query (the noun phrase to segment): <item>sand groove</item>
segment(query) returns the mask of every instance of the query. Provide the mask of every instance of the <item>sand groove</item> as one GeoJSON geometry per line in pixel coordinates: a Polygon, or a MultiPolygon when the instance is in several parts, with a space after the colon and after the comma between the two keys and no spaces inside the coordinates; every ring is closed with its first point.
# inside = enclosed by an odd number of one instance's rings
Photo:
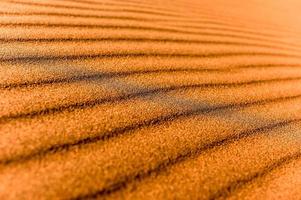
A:
{"type": "Polygon", "coordinates": [[[262,1],[252,0],[244,4],[237,0],[190,1],[154,0],[150,1],[124,0],[2,0],[0,7],[0,199],[206,199],[276,199],[301,199],[301,176],[300,169],[301,147],[301,27],[297,0],[262,1]]]}

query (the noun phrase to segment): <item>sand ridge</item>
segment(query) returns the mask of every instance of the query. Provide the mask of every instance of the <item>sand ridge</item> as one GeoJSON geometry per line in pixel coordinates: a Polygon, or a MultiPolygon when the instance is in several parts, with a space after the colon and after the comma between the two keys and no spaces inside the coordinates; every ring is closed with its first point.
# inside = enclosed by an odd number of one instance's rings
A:
{"type": "Polygon", "coordinates": [[[297,0],[262,1],[252,0],[247,2],[219,0],[192,1],[176,0],[141,0],[2,0],[0,4],[0,193],[0,199],[276,199],[301,199],[300,165],[301,151],[301,20],[298,9],[301,5],[297,0]]]}

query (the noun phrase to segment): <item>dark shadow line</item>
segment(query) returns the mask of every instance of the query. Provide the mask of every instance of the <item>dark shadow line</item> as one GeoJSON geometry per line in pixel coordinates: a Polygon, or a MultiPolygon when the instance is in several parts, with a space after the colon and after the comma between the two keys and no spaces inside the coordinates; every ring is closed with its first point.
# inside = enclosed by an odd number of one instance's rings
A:
{"type": "Polygon", "coordinates": [[[208,83],[189,85],[184,85],[167,87],[161,88],[147,89],[141,90],[137,92],[119,96],[99,99],[90,100],[82,102],[78,102],[70,104],[65,104],[54,107],[50,107],[43,109],[24,113],[12,114],[0,117],[0,124],[5,123],[9,121],[14,120],[25,118],[30,118],[38,116],[42,116],[51,114],[60,113],[66,111],[70,112],[75,110],[95,107],[95,106],[107,103],[119,103],[131,99],[139,97],[143,97],[160,93],[165,93],[178,90],[200,88],[198,89],[205,88],[210,88],[233,87],[238,87],[252,85],[268,83],[277,83],[285,81],[290,81],[301,80],[301,77],[296,77],[294,78],[273,79],[265,80],[257,80],[245,82],[223,83],[208,83]]]}
{"type": "Polygon", "coordinates": [[[102,5],[115,6],[123,6],[136,7],[137,9],[141,9],[158,10],[169,13],[176,13],[176,11],[174,10],[158,7],[156,6],[157,7],[152,6],[152,7],[148,5],[129,4],[126,2],[122,2],[115,3],[117,2],[97,2],[91,1],[73,0],[64,0],[64,2],[68,2],[84,4],[95,6],[95,5],[99,5],[104,6],[102,5]]]}
{"type": "MultiPolygon", "coordinates": [[[[0,38],[0,42],[4,43],[5,42],[98,42],[102,41],[117,42],[123,41],[128,42],[158,42],[165,43],[163,42],[180,43],[189,44],[193,43],[202,44],[216,44],[227,45],[252,46],[261,47],[276,48],[280,48],[276,46],[262,44],[246,42],[242,42],[220,41],[198,40],[193,39],[191,40],[182,39],[160,38],[144,38],[132,37],[134,38],[123,37],[117,38],[119,37],[105,38],[73,38],[69,37],[71,38],[0,38]]],[[[281,49],[288,50],[290,49],[282,48],[281,49]]]]}
{"type": "Polygon", "coordinates": [[[224,198],[228,197],[236,191],[245,186],[256,180],[264,177],[273,171],[292,162],[301,158],[301,152],[298,152],[291,155],[287,156],[286,156],[267,166],[262,170],[257,172],[252,175],[248,177],[244,178],[234,181],[227,186],[221,189],[216,193],[212,195],[209,199],[213,200],[216,199],[223,197],[224,198]]]}
{"type": "MultiPolygon", "coordinates": [[[[103,19],[107,19],[124,20],[145,21],[149,21],[153,22],[155,20],[153,19],[143,18],[139,17],[123,16],[113,16],[85,14],[62,13],[50,12],[27,12],[23,13],[13,12],[0,12],[0,15],[8,16],[6,15],[15,16],[50,16],[78,18],[84,18],[103,19]]],[[[198,27],[198,29],[205,29],[234,32],[238,32],[246,34],[255,35],[253,36],[259,35],[265,37],[277,37],[277,35],[267,34],[266,33],[254,32],[246,30],[240,30],[236,27],[235,26],[217,22],[218,21],[208,20],[198,20],[197,22],[205,24],[224,26],[230,26],[228,27],[208,27],[204,26],[202,27],[198,27]]],[[[175,25],[177,24],[171,26],[175,28],[185,28],[189,26],[179,25],[175,25]]],[[[161,19],[156,19],[156,21],[166,21],[173,21],[175,20],[161,19]]],[[[202,34],[202,32],[199,33],[202,34]]],[[[158,24],[161,25],[163,24],[158,24]]]]}
{"type": "MultiPolygon", "coordinates": [[[[150,19],[145,17],[140,17],[134,16],[136,17],[126,16],[112,16],[104,15],[90,14],[70,13],[50,12],[26,12],[22,13],[16,12],[0,12],[0,15],[6,15],[27,16],[38,15],[55,16],[76,17],[87,18],[91,18],[102,19],[100,18],[107,19],[123,19],[141,21],[148,21],[155,22],[153,21],[162,22],[175,22],[179,21],[181,22],[200,23],[204,23],[208,24],[226,26],[234,28],[240,28],[230,23],[224,23],[217,20],[205,19],[172,19],[164,18],[162,19],[158,18],[154,19],[150,19]]],[[[270,34],[262,33],[259,32],[255,34],[258,35],[267,36],[271,36],[270,34]]],[[[177,27],[181,27],[183,26],[179,26],[177,27]]],[[[248,33],[248,31],[245,32],[248,33]]]]}
{"type": "MultiPolygon", "coordinates": [[[[261,33],[258,33],[249,31],[237,30],[238,29],[233,30],[229,29],[216,28],[212,30],[227,30],[235,32],[239,32],[243,33],[254,34],[254,35],[259,34],[264,36],[271,37],[269,36],[277,37],[277,35],[261,33]]],[[[114,3],[102,2],[83,1],[80,0],[65,0],[65,2],[75,2],[80,3],[89,4],[96,5],[94,4],[105,5],[115,5],[114,3]]],[[[225,25],[224,23],[218,22],[211,20],[206,20],[208,21],[212,24],[225,25]]],[[[189,26],[185,25],[187,26],[181,26],[179,27],[192,28],[206,28],[204,27],[189,26]]],[[[135,7],[140,7],[142,6],[138,6],[136,4],[135,7]]],[[[134,17],[130,19],[135,19],[134,17]]],[[[150,21],[154,21],[152,20],[147,20],[150,21]]],[[[151,8],[147,7],[150,9],[153,9],[151,8]]],[[[142,20],[146,21],[145,19],[142,20]]],[[[130,5],[133,6],[134,6],[134,5],[130,5]]],[[[166,9],[161,9],[164,10],[166,9]]],[[[174,12],[176,11],[171,11],[174,12]]],[[[131,17],[126,17],[129,18],[131,17]]],[[[178,27],[180,26],[175,26],[178,27]]],[[[118,3],[117,5],[119,5],[118,3]]],[[[41,12],[40,14],[42,14],[41,12]]]]}
{"type": "Polygon", "coordinates": [[[276,50],[276,49],[288,51],[292,51],[300,53],[301,48],[299,52],[298,50],[286,47],[279,47],[281,46],[263,44],[251,42],[242,42],[220,41],[198,40],[175,39],[165,38],[132,38],[124,37],[116,38],[118,37],[106,38],[74,38],[68,37],[70,38],[0,38],[0,42],[3,43],[8,43],[17,42],[24,43],[31,42],[38,43],[36,42],[43,43],[50,43],[65,42],[63,43],[70,42],[141,42],[145,43],[150,42],[167,43],[184,44],[192,44],[215,45],[226,45],[245,46],[256,47],[267,48],[276,50]]]}
{"type": "Polygon", "coordinates": [[[126,188],[129,183],[142,180],[149,177],[154,174],[158,174],[163,171],[167,170],[171,166],[178,164],[187,160],[198,156],[204,152],[215,148],[225,146],[232,143],[242,139],[250,137],[255,135],[262,134],[265,132],[284,127],[294,123],[297,123],[301,121],[301,119],[293,119],[291,120],[287,120],[257,128],[242,132],[238,134],[231,135],[226,137],[201,146],[199,148],[192,151],[188,151],[180,154],[175,158],[171,158],[164,161],[158,164],[150,170],[136,173],[122,178],[121,180],[115,183],[108,187],[98,191],[87,194],[82,195],[72,199],[78,200],[82,199],[86,199],[95,198],[101,196],[106,196],[119,191],[126,188]]]}
{"type": "Polygon", "coordinates": [[[187,73],[196,72],[209,72],[207,73],[216,72],[230,72],[234,70],[237,70],[253,68],[257,68],[261,69],[277,67],[285,68],[292,67],[297,68],[301,67],[301,64],[283,64],[262,64],[240,65],[231,67],[223,68],[180,68],[168,69],[146,70],[139,70],[119,72],[97,72],[89,74],[78,75],[69,77],[37,80],[32,82],[11,83],[7,84],[0,84],[0,89],[9,90],[18,88],[35,87],[51,85],[56,84],[73,83],[82,81],[99,80],[106,78],[115,78],[113,77],[120,78],[135,75],[142,75],[155,74],[168,73],[189,72],[187,73]]]}
{"type": "MultiPolygon", "coordinates": [[[[187,28],[191,29],[192,28],[198,30],[204,30],[204,29],[220,31],[226,31],[230,32],[239,33],[248,34],[256,36],[256,35],[264,37],[268,37],[263,41],[274,42],[276,42],[289,45],[288,44],[288,43],[281,41],[277,41],[269,39],[267,38],[270,37],[277,38],[280,36],[276,34],[263,33],[246,30],[242,30],[234,26],[227,25],[229,26],[227,27],[210,27],[202,26],[196,25],[198,26],[192,25],[178,25],[174,24],[176,25],[171,25],[172,27],[179,28],[187,28]]],[[[301,46],[296,44],[295,44],[291,44],[299,47],[301,46]]],[[[262,37],[261,39],[263,40],[262,37]]],[[[222,25],[224,25],[223,23],[222,25]]]]}
{"type": "Polygon", "coordinates": [[[67,55],[46,55],[44,56],[34,55],[19,57],[8,57],[0,58],[0,62],[17,63],[32,62],[55,61],[61,60],[62,61],[74,60],[85,59],[94,59],[99,58],[97,59],[128,58],[147,58],[151,57],[158,58],[213,58],[230,57],[247,56],[251,57],[252,56],[262,56],[284,58],[293,58],[300,59],[301,57],[300,55],[292,54],[281,53],[261,52],[222,52],[202,54],[190,53],[160,53],[138,52],[131,52],[127,53],[93,53],[89,54],[67,55]]]}
{"type": "MultiPolygon", "coordinates": [[[[29,2],[23,2],[11,0],[7,1],[6,2],[22,4],[37,4],[41,6],[48,7],[52,7],[56,5],[48,5],[35,3],[29,2]]],[[[224,22],[218,22],[218,20],[216,19],[212,19],[209,21],[213,21],[211,22],[221,25],[225,25],[232,26],[234,25],[227,22],[226,23],[224,22]]],[[[175,15],[177,16],[173,16],[176,17],[183,18],[189,20],[191,22],[203,22],[201,21],[193,19],[195,20],[193,20],[184,16],[183,14],[183,16],[179,15],[175,15]]],[[[123,11],[130,12],[131,12],[131,10],[125,10],[123,11]]],[[[108,11],[108,9],[104,9],[104,11],[108,11]]],[[[170,16],[168,15],[164,15],[163,13],[163,16],[170,16]]],[[[272,29],[275,31],[278,31],[276,30],[272,29]]],[[[284,32],[282,31],[284,30],[280,31],[280,32],[284,32]]],[[[58,5],[56,6],[61,6],[59,5],[58,5]]],[[[113,10],[111,11],[116,11],[114,10],[113,10]]],[[[147,14],[152,14],[150,13],[149,13],[147,14]]],[[[153,14],[155,14],[154,12],[153,14]]]]}
{"type": "MultiPolygon", "coordinates": [[[[210,17],[212,21],[213,20],[217,20],[220,21],[220,19],[223,19],[223,24],[225,24],[234,25],[230,22],[233,22],[233,17],[229,16],[217,15],[216,14],[212,15],[212,10],[202,10],[202,16],[195,16],[196,18],[200,17],[204,17],[206,18],[210,17]],[[227,18],[224,20],[225,16],[227,18]]],[[[287,28],[289,27],[283,27],[286,29],[279,29],[280,27],[274,24],[271,27],[271,24],[269,24],[263,23],[264,29],[268,29],[273,31],[285,33],[291,33],[299,37],[300,33],[296,32],[291,29],[287,28]]],[[[190,4],[185,5],[195,9],[191,11],[195,14],[200,14],[200,12],[199,10],[197,11],[196,12],[195,7],[191,7],[190,4]]],[[[130,1],[133,3],[140,4],[145,4],[146,2],[141,3],[141,2],[130,1]]],[[[239,25],[244,25],[241,23],[245,22],[240,20],[239,25]]],[[[192,17],[191,19],[193,19],[192,17]]],[[[254,23],[256,23],[255,21],[254,23]]]]}
{"type": "MultiPolygon", "coordinates": [[[[144,4],[144,5],[139,4],[139,5],[135,3],[135,5],[122,2],[115,3],[103,2],[86,1],[80,0],[63,0],[66,2],[73,2],[85,4],[89,4],[94,6],[95,4],[102,5],[107,5],[120,6],[124,5],[125,6],[130,6],[144,8],[154,10],[160,10],[162,11],[176,13],[176,11],[175,10],[165,9],[157,7],[151,7],[147,5],[144,4]]],[[[258,34],[263,35],[269,37],[277,37],[277,35],[261,33],[251,32],[246,31],[250,34],[258,34]]],[[[243,33],[245,31],[238,31],[234,30],[237,32],[241,32],[243,33]]],[[[188,26],[184,26],[188,28],[190,27],[188,26]]],[[[222,24],[225,25],[223,22],[222,24]]],[[[220,24],[222,23],[218,23],[220,24]]]]}
{"type": "Polygon", "coordinates": [[[240,109],[245,108],[249,106],[260,105],[265,105],[265,104],[278,102],[287,101],[300,98],[301,94],[298,95],[282,97],[266,99],[250,102],[245,102],[234,104],[230,104],[214,106],[207,108],[202,107],[174,113],[167,115],[161,116],[122,127],[116,128],[101,135],[97,135],[84,138],[78,140],[73,142],[69,142],[61,144],[56,144],[46,148],[41,148],[26,155],[21,155],[10,158],[4,160],[0,160],[0,165],[5,165],[7,166],[16,163],[20,163],[28,161],[33,159],[40,158],[49,154],[53,154],[59,152],[67,151],[75,147],[81,147],[86,145],[95,143],[101,141],[106,141],[113,138],[119,137],[131,131],[137,130],[141,128],[156,126],[161,125],[168,122],[176,120],[184,119],[194,115],[209,114],[213,112],[221,111],[229,109],[240,109]]]}
{"type": "MultiPolygon", "coordinates": [[[[0,15],[8,16],[52,16],[61,17],[82,18],[105,19],[122,20],[145,21],[149,21],[153,23],[154,19],[143,18],[139,17],[123,16],[113,16],[85,14],[62,13],[50,12],[27,12],[23,13],[13,12],[0,12],[0,15]]],[[[253,36],[272,37],[276,37],[277,39],[277,35],[257,32],[245,30],[239,30],[239,28],[235,27],[235,26],[217,22],[218,21],[208,20],[198,20],[197,22],[199,23],[212,25],[225,26],[229,26],[227,27],[216,27],[196,26],[192,26],[178,25],[176,24],[170,25],[174,28],[195,28],[201,30],[205,29],[208,30],[212,30],[225,31],[237,33],[237,32],[245,34],[249,34],[253,36]]],[[[161,19],[157,19],[154,21],[163,22],[173,21],[175,20],[161,19]]],[[[277,41],[269,40],[268,41],[275,42],[277,41]]],[[[202,31],[198,33],[202,34],[202,31]]],[[[161,25],[162,27],[162,24],[158,24],[161,25]]]]}
{"type": "MultiPolygon", "coordinates": [[[[145,17],[129,16],[118,16],[106,15],[88,14],[70,13],[50,12],[2,12],[4,11],[0,12],[0,15],[5,16],[9,15],[14,16],[51,16],[66,17],[83,18],[104,19],[128,20],[140,21],[161,22],[176,22],[174,21],[189,22],[193,23],[196,22],[206,24],[224,26],[226,26],[234,28],[239,28],[236,26],[231,24],[219,22],[215,20],[203,19],[193,20],[193,21],[182,19],[183,20],[165,19],[161,19],[159,18],[153,19],[145,17]]],[[[269,34],[259,32],[253,35],[271,36],[273,36],[269,34]]],[[[252,33],[248,31],[244,31],[247,33],[252,34],[252,33]]],[[[184,27],[182,26],[174,26],[177,27],[184,27]]]]}
{"type": "MultiPolygon", "coordinates": [[[[37,86],[35,87],[42,86],[55,84],[66,83],[72,83],[81,81],[98,80],[104,79],[107,78],[112,78],[116,77],[117,78],[130,76],[137,75],[142,75],[155,74],[168,73],[189,72],[225,72],[233,70],[231,68],[219,69],[210,69],[204,68],[200,69],[188,68],[182,68],[180,69],[168,69],[146,70],[136,70],[132,71],[116,72],[99,72],[88,74],[78,75],[70,77],[58,78],[39,80],[31,82],[16,83],[6,84],[0,84],[0,89],[4,89],[11,90],[11,89],[28,87],[37,86]]],[[[296,65],[296,67],[301,67],[301,63],[300,65],[296,65]]],[[[288,66],[293,66],[294,68],[294,65],[290,65],[288,66]]],[[[235,69],[240,69],[238,68],[232,68],[235,69]]]]}
{"type": "MultiPolygon", "coordinates": [[[[137,7],[143,5],[145,5],[145,3],[142,4],[137,2],[133,2],[137,5],[132,5],[130,6],[135,6],[137,7]]],[[[204,13],[202,17],[208,17],[208,10],[206,11],[207,13],[204,13]]],[[[220,18],[225,16],[217,16],[215,15],[213,19],[214,21],[214,19],[219,20],[215,18],[218,18],[216,17],[220,18]]],[[[292,33],[292,31],[291,30],[289,31],[285,30],[281,30],[281,32],[288,32],[292,33]]],[[[175,17],[180,17],[184,18],[186,16],[178,15],[175,17]]],[[[274,28],[271,29],[274,31],[275,31],[279,32],[279,30],[274,28]]],[[[172,10],[168,11],[166,12],[176,12],[172,10]]],[[[160,9],[160,10],[164,11],[162,10],[167,11],[164,9],[160,9]]],[[[68,0],[66,1],[70,1],[72,0],[68,0]]],[[[228,23],[226,22],[226,24],[230,24],[228,23]]],[[[293,33],[296,34],[294,31],[293,33]]],[[[213,17],[211,16],[210,16],[211,18],[213,17]]],[[[226,20],[229,21],[229,20],[230,19],[226,20]]],[[[83,2],[85,1],[80,1],[83,2]]],[[[149,9],[151,9],[150,7],[149,9]]],[[[196,13],[195,11],[194,13],[196,13]]],[[[223,24],[225,24],[224,22],[223,24]]],[[[198,13],[199,15],[199,12],[198,13]]]]}
{"type": "Polygon", "coordinates": [[[83,18],[104,19],[110,19],[125,20],[144,21],[155,21],[152,19],[144,18],[125,16],[111,16],[101,15],[85,14],[81,14],[65,13],[47,12],[26,12],[22,13],[14,12],[0,12],[0,15],[5,16],[9,15],[10,16],[51,16],[64,17],[83,18]]]}
{"type": "Polygon", "coordinates": [[[186,16],[182,15],[175,14],[162,12],[154,11],[139,10],[126,8],[122,9],[102,8],[94,8],[90,7],[72,6],[63,5],[51,4],[39,3],[29,2],[25,2],[13,0],[1,0],[4,2],[18,4],[24,5],[28,5],[40,7],[58,8],[69,9],[75,9],[85,11],[101,11],[120,12],[125,12],[143,14],[147,14],[159,16],[176,17],[183,18],[187,18],[186,16]]]}
{"type": "Polygon", "coordinates": [[[179,29],[175,27],[176,28],[165,28],[148,26],[120,25],[113,25],[81,24],[76,24],[54,23],[50,24],[46,23],[0,23],[0,27],[34,27],[55,28],[75,28],[96,29],[126,29],[130,30],[151,31],[155,31],[169,33],[194,35],[201,36],[205,36],[224,37],[245,39],[250,40],[254,40],[264,42],[268,41],[269,42],[287,45],[291,45],[296,47],[300,47],[299,45],[282,42],[283,41],[265,40],[266,39],[255,37],[257,36],[236,35],[224,33],[215,33],[201,32],[199,31],[197,32],[185,30],[179,30],[179,29]]]}
{"type": "MultiPolygon", "coordinates": [[[[182,26],[176,25],[174,26],[177,27],[191,28],[204,29],[208,29],[224,31],[229,31],[234,32],[245,33],[255,35],[260,35],[268,37],[278,37],[277,35],[265,33],[259,33],[252,31],[247,31],[236,29],[232,29],[235,27],[229,28],[213,27],[207,28],[209,27],[199,26],[181,25],[182,26]]],[[[106,4],[111,5],[115,5],[114,3],[110,3],[106,2],[107,3],[95,2],[91,1],[73,0],[64,0],[67,1],[72,2],[76,2],[80,3],[93,5],[97,4],[102,5],[106,4]]],[[[212,22],[212,20],[210,20],[210,24],[216,23],[219,25],[221,25],[219,24],[225,25],[224,23],[220,23],[213,21],[213,23],[212,22]]],[[[136,5],[134,6],[140,7],[140,5],[136,5]]],[[[274,42],[276,42],[272,40],[270,40],[268,41],[274,42]]],[[[173,11],[169,10],[172,12],[175,12],[173,11]]],[[[118,2],[117,5],[119,5],[118,2]]],[[[152,9],[151,7],[150,9],[152,9]]],[[[165,10],[164,8],[163,10],[165,10]]]]}
{"type": "MultiPolygon", "coordinates": [[[[277,35],[273,34],[264,33],[251,31],[247,30],[239,30],[239,27],[236,26],[232,24],[220,22],[216,20],[203,19],[203,20],[198,19],[196,20],[189,20],[181,19],[183,20],[166,19],[162,19],[156,18],[155,21],[160,22],[173,22],[177,21],[194,23],[198,23],[214,25],[223,26],[228,26],[226,27],[228,28],[224,27],[224,29],[221,27],[209,27],[193,26],[179,25],[175,24],[171,25],[175,28],[186,28],[186,27],[202,29],[223,30],[228,31],[246,33],[244,34],[258,35],[266,37],[277,37],[277,35]]],[[[94,14],[80,14],[70,13],[48,12],[26,12],[22,13],[18,12],[0,12],[0,15],[4,15],[5,16],[9,15],[22,16],[33,16],[37,15],[44,16],[48,16],[69,17],[83,18],[104,19],[129,20],[140,21],[147,21],[154,22],[154,19],[151,19],[143,17],[120,16],[118,16],[98,15],[94,14]]]]}
{"type": "MultiPolygon", "coordinates": [[[[298,153],[291,156],[287,156],[287,157],[281,159],[277,162],[265,169],[264,171],[256,173],[254,176],[249,179],[240,180],[236,182],[229,186],[230,187],[225,190],[231,190],[238,185],[243,185],[248,183],[252,181],[257,178],[261,177],[273,170],[293,160],[298,159],[300,158],[301,154],[299,153],[298,153]]],[[[204,149],[201,151],[206,150],[212,148],[213,148],[216,146],[222,146],[228,140],[233,140],[230,138],[226,138],[228,139],[224,139],[221,141],[213,142],[216,144],[210,144],[204,149]]],[[[277,125],[274,126],[277,127],[285,126],[286,124],[298,121],[300,121],[299,119],[295,119],[288,122],[282,122],[277,125]]],[[[85,198],[88,197],[93,197],[95,194],[92,194],[92,196],[87,196],[79,197],[79,199],[85,198]]],[[[118,186],[116,188],[120,188],[116,190],[115,189],[115,187],[112,189],[116,191],[120,189],[123,189],[118,186]]],[[[112,192],[107,193],[107,191],[104,192],[105,195],[110,193],[112,192]]],[[[101,196],[101,193],[96,193],[97,197],[100,194],[101,196]]],[[[183,159],[187,159],[186,156],[183,156],[183,159]]],[[[267,129],[271,129],[274,128],[274,127],[270,127],[267,129]]],[[[140,179],[141,178],[140,176],[136,179],[140,179]]],[[[127,187],[125,186],[121,185],[123,186],[121,187],[127,187]]],[[[258,128],[258,129],[262,129],[263,128],[258,128]]],[[[168,164],[164,164],[164,166],[166,165],[168,164]]],[[[266,128],[266,127],[264,128],[265,130],[266,128]]],[[[127,184],[127,182],[124,183],[127,184]]],[[[261,131],[263,130],[258,130],[261,131]]],[[[160,171],[155,171],[158,172],[160,171]]],[[[149,172],[152,173],[154,172],[149,172]]]]}

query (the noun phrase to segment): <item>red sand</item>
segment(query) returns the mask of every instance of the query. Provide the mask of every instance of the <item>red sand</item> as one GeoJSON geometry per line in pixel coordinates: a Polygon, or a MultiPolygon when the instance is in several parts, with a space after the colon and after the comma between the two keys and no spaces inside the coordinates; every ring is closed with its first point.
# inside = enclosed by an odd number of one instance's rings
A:
{"type": "Polygon", "coordinates": [[[237,0],[207,0],[203,1],[165,0],[125,0],[2,0],[0,4],[0,146],[0,199],[226,199],[301,199],[301,27],[300,2],[296,0],[253,0],[244,2],[237,0]]]}

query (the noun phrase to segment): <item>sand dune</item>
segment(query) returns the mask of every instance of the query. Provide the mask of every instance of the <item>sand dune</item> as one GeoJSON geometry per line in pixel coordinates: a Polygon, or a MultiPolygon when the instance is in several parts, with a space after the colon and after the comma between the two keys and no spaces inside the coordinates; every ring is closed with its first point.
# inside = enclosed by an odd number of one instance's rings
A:
{"type": "Polygon", "coordinates": [[[0,6],[0,199],[253,199],[301,199],[301,191],[301,29],[300,2],[296,0],[263,1],[215,0],[198,1],[170,0],[124,0],[1,0],[0,6]]]}

